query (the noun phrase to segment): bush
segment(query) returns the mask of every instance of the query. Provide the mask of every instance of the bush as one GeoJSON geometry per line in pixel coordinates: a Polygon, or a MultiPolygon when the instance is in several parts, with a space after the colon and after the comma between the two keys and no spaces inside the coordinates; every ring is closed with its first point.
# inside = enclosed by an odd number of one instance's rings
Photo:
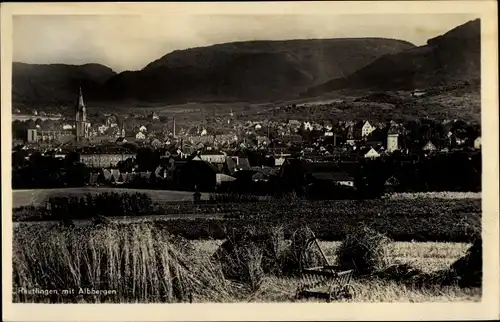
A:
{"type": "Polygon", "coordinates": [[[247,194],[225,193],[217,193],[215,194],[210,194],[209,199],[210,202],[232,203],[256,202],[259,201],[259,197],[254,195],[247,194]]]}
{"type": "Polygon", "coordinates": [[[453,263],[449,268],[447,274],[447,279],[448,283],[455,282],[462,287],[480,287],[482,284],[482,238],[478,237],[474,242],[465,255],[453,263]]]}
{"type": "Polygon", "coordinates": [[[41,210],[48,218],[57,220],[62,219],[82,219],[92,217],[96,215],[105,216],[138,216],[150,213],[153,207],[153,203],[149,195],[142,193],[110,193],[106,192],[97,194],[87,194],[82,197],[75,196],[63,197],[51,197],[47,200],[45,208],[41,210]]]}
{"type": "Polygon", "coordinates": [[[339,265],[344,269],[353,269],[360,275],[370,274],[382,270],[387,267],[388,262],[387,259],[387,247],[390,242],[390,239],[374,230],[365,226],[357,228],[355,227],[348,230],[346,236],[339,247],[336,251],[337,258],[339,265]]]}

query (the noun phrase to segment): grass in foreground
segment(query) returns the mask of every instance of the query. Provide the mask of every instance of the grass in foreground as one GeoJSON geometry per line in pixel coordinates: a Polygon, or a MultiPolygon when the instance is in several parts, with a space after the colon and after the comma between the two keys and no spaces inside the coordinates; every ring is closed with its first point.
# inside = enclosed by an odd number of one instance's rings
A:
{"type": "MultiPolygon", "coordinates": [[[[14,228],[13,289],[72,289],[87,288],[101,290],[116,290],[116,294],[104,296],[81,295],[77,296],[29,296],[21,294],[14,294],[13,302],[116,302],[234,302],[292,302],[300,279],[266,275],[257,289],[252,290],[248,285],[232,283],[225,279],[220,266],[208,259],[223,241],[201,241],[189,242],[169,236],[166,232],[145,224],[128,224],[97,227],[91,226],[65,229],[54,226],[25,225],[14,228]]],[[[356,291],[353,302],[376,302],[477,301],[481,299],[481,289],[431,285],[420,287],[372,277],[353,280],[356,291]]],[[[433,272],[446,267],[452,262],[463,255],[468,248],[468,244],[436,243],[410,243],[396,242],[389,246],[389,262],[409,262],[433,272]]],[[[321,242],[322,248],[326,250],[331,262],[335,263],[335,252],[338,242],[321,242]]]]}
{"type": "Polygon", "coordinates": [[[14,229],[13,258],[13,290],[76,290],[76,295],[71,294],[64,296],[60,294],[45,295],[27,295],[22,292],[14,294],[14,302],[34,301],[51,302],[69,301],[74,302],[88,301],[105,302],[157,302],[222,301],[231,298],[228,292],[227,282],[216,265],[202,257],[183,240],[173,238],[164,232],[153,229],[147,225],[113,225],[105,227],[87,227],[70,229],[53,226],[49,229],[38,229],[34,226],[25,226],[24,230],[14,229]],[[117,293],[109,296],[92,296],[78,294],[80,288],[95,290],[109,290],[117,293]]]}

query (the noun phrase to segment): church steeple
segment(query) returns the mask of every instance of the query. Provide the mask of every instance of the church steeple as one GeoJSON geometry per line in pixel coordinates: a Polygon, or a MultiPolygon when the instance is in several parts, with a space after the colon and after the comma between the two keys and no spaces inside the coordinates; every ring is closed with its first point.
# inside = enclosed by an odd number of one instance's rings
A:
{"type": "Polygon", "coordinates": [[[82,89],[80,85],[79,90],[79,96],[77,109],[78,111],[84,109],[85,109],[85,105],[84,103],[82,89]]]}
{"type": "Polygon", "coordinates": [[[75,125],[76,131],[76,141],[80,141],[85,138],[88,138],[89,134],[90,123],[87,122],[87,117],[86,108],[84,103],[82,90],[80,86],[79,90],[79,94],[78,101],[76,109],[75,125]]]}
{"type": "Polygon", "coordinates": [[[82,89],[80,85],[79,90],[79,95],[77,107],[76,112],[76,120],[79,121],[86,121],[86,108],[84,103],[82,89]]]}

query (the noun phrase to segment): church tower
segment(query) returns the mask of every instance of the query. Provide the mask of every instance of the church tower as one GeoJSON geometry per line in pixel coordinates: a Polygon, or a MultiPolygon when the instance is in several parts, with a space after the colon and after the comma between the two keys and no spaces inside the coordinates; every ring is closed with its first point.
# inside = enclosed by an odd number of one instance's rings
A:
{"type": "Polygon", "coordinates": [[[75,124],[76,134],[76,141],[81,141],[89,137],[89,132],[90,124],[87,120],[87,114],[85,105],[83,100],[83,96],[81,86],[79,92],[79,96],[77,105],[76,110],[75,124]]]}

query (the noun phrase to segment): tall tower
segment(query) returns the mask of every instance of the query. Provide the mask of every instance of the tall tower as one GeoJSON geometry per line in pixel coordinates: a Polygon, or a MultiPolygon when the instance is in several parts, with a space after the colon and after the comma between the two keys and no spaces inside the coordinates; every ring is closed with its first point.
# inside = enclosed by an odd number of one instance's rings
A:
{"type": "Polygon", "coordinates": [[[398,133],[389,133],[387,139],[387,147],[386,151],[389,153],[391,153],[398,149],[398,133]]]}
{"type": "Polygon", "coordinates": [[[90,124],[87,120],[87,114],[85,105],[83,100],[83,96],[81,86],[79,92],[79,96],[77,105],[76,110],[75,123],[76,137],[76,141],[81,141],[89,137],[89,132],[90,124]]]}

